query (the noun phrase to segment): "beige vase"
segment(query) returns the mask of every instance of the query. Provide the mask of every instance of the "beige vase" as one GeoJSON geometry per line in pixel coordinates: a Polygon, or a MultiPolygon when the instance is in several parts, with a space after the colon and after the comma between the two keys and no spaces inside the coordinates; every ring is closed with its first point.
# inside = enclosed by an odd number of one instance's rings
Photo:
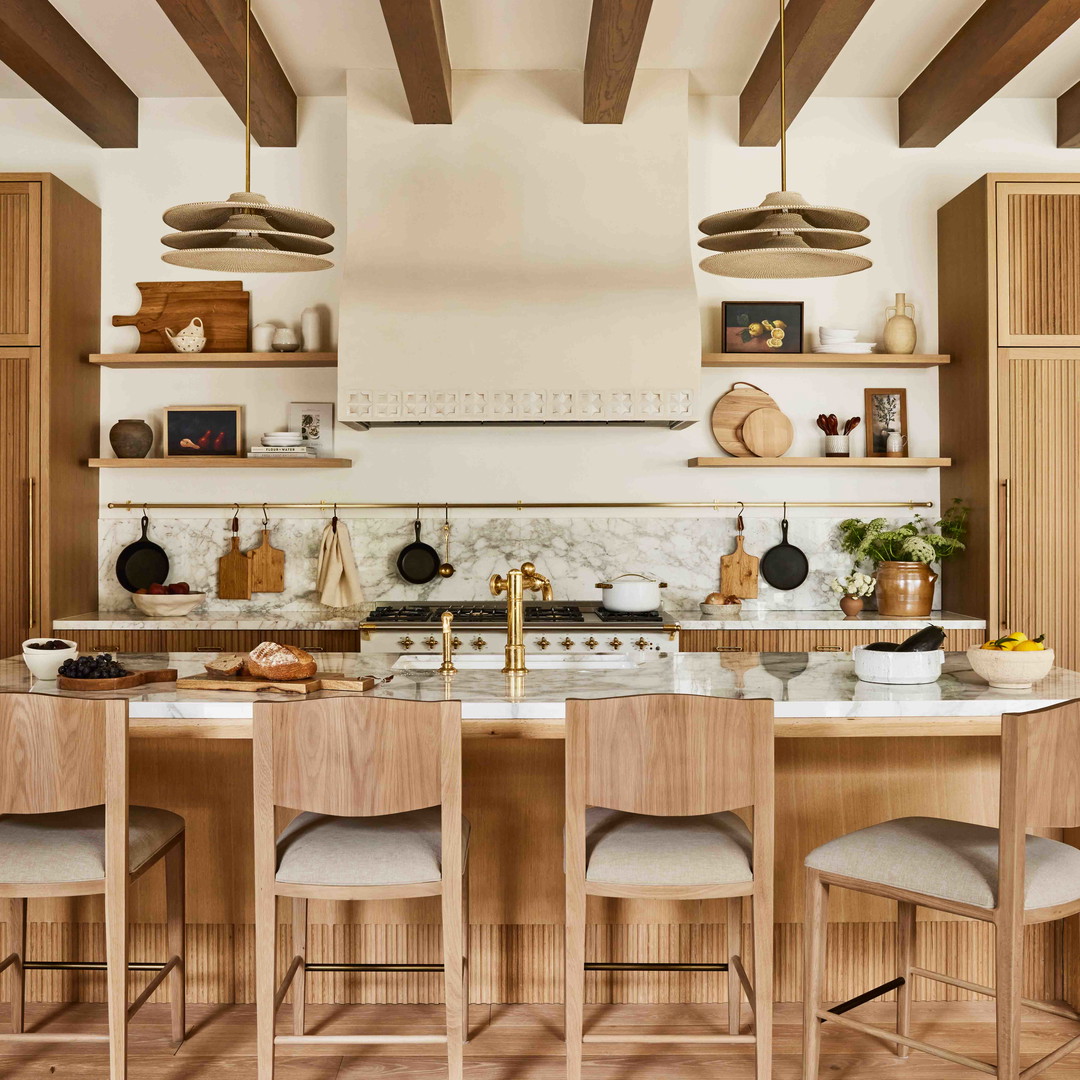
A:
{"type": "Polygon", "coordinates": [[[884,351],[889,354],[910,354],[914,352],[917,340],[917,332],[913,317],[915,310],[914,305],[907,302],[905,293],[896,293],[895,305],[886,308],[886,321],[883,334],[884,351]]]}
{"type": "Polygon", "coordinates": [[[921,562],[897,561],[886,561],[879,564],[875,577],[876,583],[875,592],[879,614],[883,616],[915,618],[928,617],[933,610],[934,586],[939,576],[929,570],[929,566],[921,562]]]}

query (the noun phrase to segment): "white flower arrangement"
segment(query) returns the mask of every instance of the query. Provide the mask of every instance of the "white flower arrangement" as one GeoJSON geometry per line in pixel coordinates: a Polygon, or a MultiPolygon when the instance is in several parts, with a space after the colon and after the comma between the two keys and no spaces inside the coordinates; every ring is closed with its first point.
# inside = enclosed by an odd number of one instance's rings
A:
{"type": "Polygon", "coordinates": [[[875,580],[871,576],[854,570],[852,573],[844,577],[834,578],[829,587],[838,596],[866,597],[873,593],[875,586],[875,580]]]}

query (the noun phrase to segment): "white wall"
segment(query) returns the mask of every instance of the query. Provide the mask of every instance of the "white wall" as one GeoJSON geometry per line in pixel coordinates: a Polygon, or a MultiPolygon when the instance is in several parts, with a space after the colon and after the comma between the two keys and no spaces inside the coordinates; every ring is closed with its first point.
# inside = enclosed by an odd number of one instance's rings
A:
{"type": "MultiPolygon", "coordinates": [[[[319,472],[102,472],[102,501],[289,500],[511,500],[937,499],[936,472],[688,470],[686,458],[717,453],[706,423],[682,432],[614,428],[337,430],[337,452],[356,461],[352,470],[319,472]]],[[[935,350],[935,209],[985,171],[1068,171],[1075,153],[1055,150],[1053,101],[1005,99],[994,101],[935,150],[900,150],[896,144],[895,101],[820,99],[810,102],[795,123],[790,142],[790,186],[813,200],[860,210],[871,218],[873,269],[851,277],[802,282],[740,282],[697,274],[707,342],[722,299],[802,298],[807,302],[807,324],[854,325],[870,336],[880,332],[883,310],[896,290],[906,290],[917,306],[921,350],[935,350]]],[[[133,330],[111,328],[111,314],[134,312],[139,300],[133,282],[193,275],[160,262],[161,211],[176,203],[224,196],[242,186],[242,132],[229,107],[217,99],[142,100],[140,149],[101,151],[40,100],[0,101],[0,143],[4,170],[51,170],[104,206],[103,350],[129,349],[133,330]]],[[[289,400],[333,400],[333,372],[102,372],[102,426],[129,415],[156,419],[162,405],[214,402],[246,404],[249,435],[283,425],[289,400]]],[[[936,452],[936,374],[931,371],[779,371],[750,369],[704,372],[702,415],[734,378],[746,378],[768,389],[796,423],[794,454],[816,453],[818,435],[811,419],[820,411],[861,414],[864,386],[906,386],[913,455],[936,452]]],[[[690,251],[698,219],[707,213],[755,203],[778,185],[778,151],[737,147],[737,100],[695,97],[691,112],[691,212],[686,241],[690,251]]],[[[284,203],[318,211],[344,226],[344,102],[340,99],[302,100],[299,148],[254,150],[254,188],[284,203]]],[[[303,306],[336,299],[337,271],[316,274],[248,276],[253,318],[295,320],[303,306]]]]}

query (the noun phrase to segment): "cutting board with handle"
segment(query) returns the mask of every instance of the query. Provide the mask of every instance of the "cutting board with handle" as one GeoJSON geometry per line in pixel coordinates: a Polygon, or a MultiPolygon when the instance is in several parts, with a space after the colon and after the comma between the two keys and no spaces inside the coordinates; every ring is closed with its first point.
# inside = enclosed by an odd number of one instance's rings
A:
{"type": "Polygon", "coordinates": [[[743,535],[744,525],[741,513],[737,520],[737,534],[735,540],[735,551],[720,558],[720,592],[725,597],[736,597],[740,599],[753,599],[758,597],[758,581],[759,559],[745,552],[743,535]]]}
{"type": "Polygon", "coordinates": [[[755,456],[742,440],[741,431],[746,418],[757,410],[769,408],[776,409],[776,403],[764,390],[750,383],[738,381],[717,401],[712,413],[711,424],[714,437],[723,450],[734,456],[747,457],[755,456]]]}
{"type": "Polygon", "coordinates": [[[285,591],[285,550],[274,548],[270,542],[270,530],[264,527],[261,531],[261,544],[245,553],[251,560],[251,582],[250,589],[252,593],[279,593],[285,591]]]}
{"type": "Polygon", "coordinates": [[[327,673],[306,679],[292,680],[270,680],[244,676],[223,676],[197,675],[178,679],[176,685],[178,690],[219,691],[232,691],[248,693],[275,692],[298,694],[308,694],[326,690],[364,692],[373,688],[376,684],[375,678],[370,676],[346,679],[341,673],[327,673]]]}
{"type": "Polygon", "coordinates": [[[240,550],[238,531],[239,527],[238,518],[234,516],[231,525],[232,535],[228,552],[219,558],[218,595],[219,599],[250,599],[252,591],[252,560],[250,552],[245,552],[240,550]]]}
{"type": "Polygon", "coordinates": [[[57,676],[57,687],[61,690],[84,692],[96,692],[132,689],[150,683],[171,682],[177,679],[177,669],[160,669],[133,672],[126,676],[102,679],[88,679],[57,676]]]}
{"type": "Polygon", "coordinates": [[[169,353],[175,351],[163,332],[167,327],[177,333],[197,317],[203,320],[206,343],[203,352],[247,352],[250,348],[250,294],[244,290],[242,281],[198,281],[194,282],[167,281],[135,283],[142,296],[141,308],[133,316],[113,315],[113,326],[135,326],[141,335],[136,352],[169,353]]]}

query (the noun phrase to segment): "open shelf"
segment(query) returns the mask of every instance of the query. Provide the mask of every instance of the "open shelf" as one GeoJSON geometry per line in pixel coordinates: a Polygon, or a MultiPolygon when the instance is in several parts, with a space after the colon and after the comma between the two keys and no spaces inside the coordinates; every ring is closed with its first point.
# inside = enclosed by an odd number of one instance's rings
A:
{"type": "Polygon", "coordinates": [[[952,357],[942,354],[878,354],[791,353],[775,355],[743,353],[704,353],[701,358],[703,367],[883,367],[933,367],[950,363],[952,357]]]}
{"type": "Polygon", "coordinates": [[[268,352],[238,353],[158,353],[92,354],[89,358],[89,363],[103,367],[137,369],[195,368],[212,369],[275,368],[329,368],[337,366],[338,358],[335,352],[297,352],[290,353],[268,352]]]}
{"type": "Polygon", "coordinates": [[[292,468],[315,469],[348,468],[352,466],[351,459],[335,458],[272,458],[268,460],[260,458],[198,457],[122,458],[90,459],[87,464],[92,468],[164,469],[199,468],[292,468]]]}
{"type": "Polygon", "coordinates": [[[832,458],[822,457],[785,457],[775,458],[753,457],[697,457],[689,459],[688,466],[692,468],[739,468],[743,467],[776,468],[939,468],[952,466],[952,458],[898,458],[876,457],[832,458]]]}

